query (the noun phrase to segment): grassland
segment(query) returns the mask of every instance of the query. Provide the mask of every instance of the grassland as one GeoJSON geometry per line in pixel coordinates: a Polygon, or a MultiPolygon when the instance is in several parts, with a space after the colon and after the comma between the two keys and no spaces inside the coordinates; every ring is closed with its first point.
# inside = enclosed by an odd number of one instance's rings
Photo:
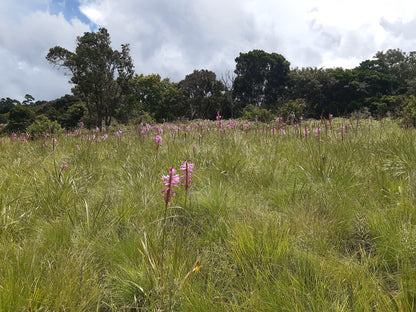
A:
{"type": "Polygon", "coordinates": [[[391,121],[333,119],[332,126],[309,120],[301,125],[215,122],[204,121],[185,124],[165,124],[153,128],[141,126],[105,133],[82,129],[57,136],[55,146],[50,136],[28,141],[24,137],[0,137],[0,311],[415,311],[416,305],[416,130],[403,128],[391,121]],[[178,171],[185,159],[194,164],[193,178],[187,195],[181,186],[165,209],[161,179],[173,165],[178,171]],[[157,132],[164,142],[158,148],[154,139],[157,132]]]}

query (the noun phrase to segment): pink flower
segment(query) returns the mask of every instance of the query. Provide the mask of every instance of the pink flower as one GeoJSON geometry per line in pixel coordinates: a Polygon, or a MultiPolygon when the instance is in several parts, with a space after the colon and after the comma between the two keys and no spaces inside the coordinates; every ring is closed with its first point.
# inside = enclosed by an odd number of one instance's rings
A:
{"type": "Polygon", "coordinates": [[[284,129],[281,129],[281,135],[286,135],[286,133],[284,129]]]}
{"type": "Polygon", "coordinates": [[[216,119],[217,121],[221,120],[221,116],[219,111],[217,111],[216,119]]]}
{"type": "Polygon", "coordinates": [[[185,161],[183,165],[181,165],[181,169],[182,173],[181,178],[181,185],[184,186],[186,192],[188,191],[190,184],[192,180],[192,176],[194,165],[185,161]]]}
{"type": "Polygon", "coordinates": [[[122,131],[120,130],[118,130],[116,134],[117,134],[118,139],[121,140],[122,138],[122,131]]]}
{"type": "Polygon", "coordinates": [[[64,162],[61,166],[61,170],[65,170],[63,169],[67,168],[67,166],[64,162]]]}
{"type": "Polygon", "coordinates": [[[79,145],[76,145],[76,150],[79,150],[79,145]]]}
{"type": "Polygon", "coordinates": [[[178,187],[179,180],[179,175],[174,173],[176,173],[176,169],[174,167],[170,167],[169,174],[165,176],[162,176],[163,184],[167,187],[161,191],[161,193],[165,193],[164,198],[167,206],[168,203],[175,194],[173,187],[178,187]]]}
{"type": "Polygon", "coordinates": [[[158,135],[154,135],[156,136],[152,139],[156,142],[157,146],[158,149],[161,145],[162,147],[162,137],[158,135]]]}

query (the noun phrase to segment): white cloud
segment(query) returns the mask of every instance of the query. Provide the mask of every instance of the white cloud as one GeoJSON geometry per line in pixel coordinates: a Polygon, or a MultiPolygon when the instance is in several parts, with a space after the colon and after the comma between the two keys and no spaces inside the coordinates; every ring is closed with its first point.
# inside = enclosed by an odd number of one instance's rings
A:
{"type": "Polygon", "coordinates": [[[52,99],[63,95],[70,92],[71,86],[68,82],[69,77],[65,76],[50,64],[46,61],[45,57],[51,47],[59,45],[68,49],[73,50],[75,46],[76,37],[84,32],[89,30],[88,26],[81,23],[78,19],[73,19],[70,23],[65,19],[62,14],[54,15],[38,10],[34,10],[24,17],[18,22],[12,22],[13,16],[3,16],[0,29],[4,29],[0,34],[1,59],[0,66],[0,70],[3,74],[0,78],[0,97],[9,97],[22,100],[25,94],[30,94],[37,99],[52,99]]]}
{"type": "MultiPolygon", "coordinates": [[[[106,27],[110,33],[114,48],[119,49],[122,43],[130,43],[132,55],[137,73],[158,73],[178,82],[195,69],[213,69],[218,76],[235,68],[234,59],[242,52],[258,49],[282,54],[294,67],[313,66],[322,67],[354,67],[364,60],[370,58],[378,51],[390,48],[400,48],[407,52],[416,46],[416,3],[412,0],[340,0],[336,1],[330,0],[174,0],[80,0],[80,11],[98,26],[106,27]]],[[[76,37],[91,29],[77,19],[65,19],[62,14],[53,15],[47,10],[54,0],[24,0],[18,1],[6,0],[0,2],[0,70],[9,74],[0,79],[0,97],[7,96],[21,98],[27,93],[47,99],[61,95],[70,90],[69,79],[46,62],[45,56],[50,47],[59,45],[71,50],[75,48],[76,37]]]]}

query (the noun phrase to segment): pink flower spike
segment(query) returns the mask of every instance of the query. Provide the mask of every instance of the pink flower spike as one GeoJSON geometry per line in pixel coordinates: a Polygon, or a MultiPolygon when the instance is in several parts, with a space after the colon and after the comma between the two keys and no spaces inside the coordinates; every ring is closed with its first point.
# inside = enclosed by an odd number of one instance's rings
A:
{"type": "Polygon", "coordinates": [[[157,145],[157,150],[161,145],[162,147],[162,137],[158,135],[154,135],[156,136],[152,139],[155,141],[157,145]]]}
{"type": "Polygon", "coordinates": [[[171,188],[176,187],[177,189],[180,178],[179,180],[179,174],[174,174],[176,173],[176,169],[174,167],[170,167],[169,174],[170,175],[162,176],[162,183],[167,187],[161,191],[161,193],[165,193],[164,196],[165,201],[166,205],[168,204],[171,199],[175,194],[174,190],[171,188]]]}
{"type": "Polygon", "coordinates": [[[63,169],[67,168],[67,166],[64,162],[61,166],[61,170],[65,170],[63,169]]]}
{"type": "Polygon", "coordinates": [[[194,165],[185,161],[183,165],[181,165],[181,169],[182,173],[181,178],[181,185],[184,186],[186,192],[188,191],[190,184],[192,180],[192,176],[194,165]]]}

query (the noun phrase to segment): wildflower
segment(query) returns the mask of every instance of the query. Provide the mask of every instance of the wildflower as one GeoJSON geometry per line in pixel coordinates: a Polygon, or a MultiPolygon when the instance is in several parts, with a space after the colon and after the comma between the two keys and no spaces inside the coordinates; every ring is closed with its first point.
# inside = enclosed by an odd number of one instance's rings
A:
{"type": "Polygon", "coordinates": [[[43,147],[47,147],[47,144],[45,140],[42,145],[43,147]]]}
{"type": "Polygon", "coordinates": [[[175,194],[173,187],[178,187],[177,183],[178,184],[180,180],[178,174],[174,174],[176,173],[176,169],[174,167],[170,167],[169,174],[161,177],[163,181],[162,183],[167,187],[161,191],[161,193],[165,193],[164,196],[165,201],[166,205],[168,204],[171,199],[175,194]]]}
{"type": "Polygon", "coordinates": [[[83,128],[84,126],[84,122],[81,121],[80,124],[80,128],[83,128]]]}
{"type": "Polygon", "coordinates": [[[17,134],[13,132],[12,134],[12,138],[15,139],[17,138],[17,134]]]}
{"type": "Polygon", "coordinates": [[[67,169],[67,165],[64,163],[62,163],[61,168],[62,172],[66,167],[67,169]]]}
{"type": "Polygon", "coordinates": [[[316,137],[319,142],[320,140],[320,136],[321,128],[317,127],[319,128],[317,128],[314,130],[315,134],[316,137]]]}
{"type": "Polygon", "coordinates": [[[106,140],[108,137],[107,133],[106,135],[105,133],[102,137],[102,140],[106,140]]]}
{"type": "Polygon", "coordinates": [[[79,150],[79,145],[76,145],[76,150],[79,150]]]}
{"type": "Polygon", "coordinates": [[[158,135],[154,135],[156,136],[153,138],[157,145],[157,150],[161,145],[162,147],[162,137],[158,135]]]}
{"type": "Polygon", "coordinates": [[[117,136],[120,141],[122,138],[122,131],[120,130],[119,129],[116,133],[117,136]]]}
{"type": "Polygon", "coordinates": [[[52,138],[53,150],[55,149],[57,143],[57,139],[56,138],[52,138]]]}
{"type": "Polygon", "coordinates": [[[286,133],[284,129],[281,129],[281,135],[286,135],[286,133]]]}
{"type": "Polygon", "coordinates": [[[181,185],[184,186],[186,192],[188,191],[190,184],[192,180],[192,176],[194,165],[185,161],[183,165],[181,165],[181,169],[182,173],[181,178],[181,185]]]}
{"type": "Polygon", "coordinates": [[[221,116],[219,111],[217,111],[216,119],[217,121],[221,120],[221,116]]]}

